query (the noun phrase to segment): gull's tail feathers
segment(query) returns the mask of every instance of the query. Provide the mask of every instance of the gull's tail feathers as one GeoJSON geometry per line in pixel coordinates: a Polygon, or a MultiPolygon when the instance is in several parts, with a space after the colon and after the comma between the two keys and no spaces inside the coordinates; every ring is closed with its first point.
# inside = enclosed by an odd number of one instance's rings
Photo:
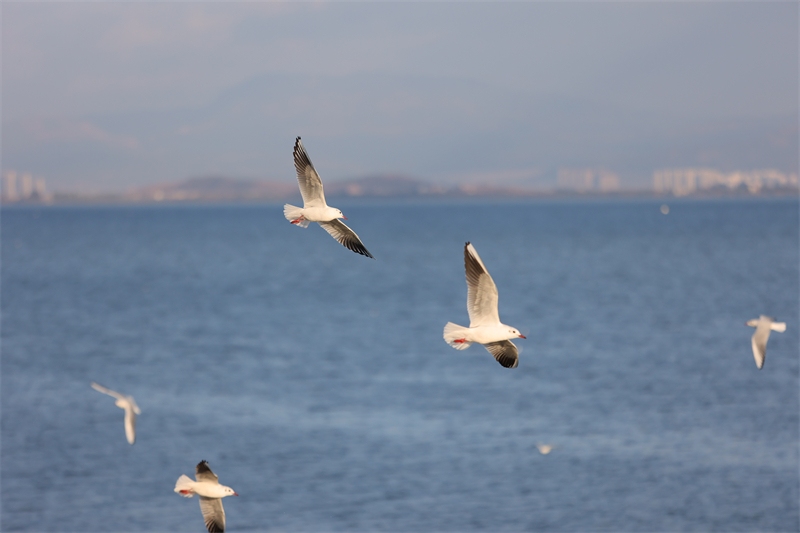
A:
{"type": "Polygon", "coordinates": [[[786,330],[786,323],[784,322],[775,322],[771,324],[771,328],[773,331],[780,332],[785,332],[786,330]]]}
{"type": "Polygon", "coordinates": [[[449,322],[444,326],[443,336],[445,341],[452,347],[459,350],[463,350],[469,347],[473,343],[466,340],[466,332],[468,332],[468,328],[449,322]]]}
{"type": "Polygon", "coordinates": [[[178,479],[175,486],[174,491],[179,494],[190,499],[194,494],[193,486],[195,482],[185,475],[181,475],[178,479]]]}
{"type": "Polygon", "coordinates": [[[303,213],[303,208],[302,208],[288,204],[284,204],[284,217],[294,225],[305,228],[309,226],[310,222],[304,218],[303,213]]]}

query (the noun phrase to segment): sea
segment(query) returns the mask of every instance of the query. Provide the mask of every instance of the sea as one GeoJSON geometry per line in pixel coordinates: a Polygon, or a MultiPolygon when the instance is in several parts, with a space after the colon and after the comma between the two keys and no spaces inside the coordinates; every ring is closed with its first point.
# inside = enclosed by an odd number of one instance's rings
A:
{"type": "Polygon", "coordinates": [[[662,199],[432,202],[354,201],[337,203],[375,260],[345,250],[316,224],[302,230],[284,220],[281,205],[208,205],[3,207],[1,212],[0,529],[5,532],[205,532],[198,502],[173,493],[175,481],[202,460],[240,496],[226,498],[227,531],[397,533],[496,532],[783,532],[800,530],[799,450],[799,316],[798,198],[732,200],[662,199]],[[473,243],[498,287],[500,319],[521,331],[519,368],[503,369],[480,344],[459,352],[446,345],[441,334],[446,321],[467,325],[464,243],[473,243]],[[766,314],[787,323],[786,332],[771,334],[763,370],[755,368],[747,320],[766,314]],[[133,396],[141,409],[135,446],[125,440],[122,412],[111,398],[90,388],[91,381],[133,396]]]}

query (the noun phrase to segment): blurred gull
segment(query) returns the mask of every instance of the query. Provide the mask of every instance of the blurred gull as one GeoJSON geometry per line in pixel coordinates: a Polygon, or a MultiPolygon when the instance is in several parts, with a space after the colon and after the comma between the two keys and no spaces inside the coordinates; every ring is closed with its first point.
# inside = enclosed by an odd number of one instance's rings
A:
{"type": "Polygon", "coordinates": [[[125,410],[124,424],[127,441],[132,445],[135,443],[135,433],[136,415],[142,414],[133,397],[124,395],[93,382],[90,384],[95,390],[116,398],[115,405],[125,410]]]}
{"type": "Polygon", "coordinates": [[[769,316],[762,315],[757,319],[752,319],[746,322],[747,327],[748,326],[757,328],[751,339],[752,348],[756,364],[758,369],[762,369],[765,361],[766,347],[771,331],[784,332],[786,329],[786,323],[782,322],[776,322],[769,316]]]}
{"type": "Polygon", "coordinates": [[[445,341],[455,349],[462,350],[470,346],[473,342],[482,344],[504,368],[516,368],[518,364],[518,352],[516,346],[509,340],[513,338],[526,338],[518,330],[500,322],[498,310],[498,292],[495,284],[474,247],[467,241],[464,250],[466,277],[468,289],[467,307],[470,320],[470,327],[466,328],[450,322],[445,325],[443,336],[445,341]]]}
{"type": "Polygon", "coordinates": [[[341,244],[352,251],[368,257],[374,258],[365,247],[355,232],[338,219],[342,218],[347,219],[339,209],[327,206],[324,195],[321,179],[310,160],[301,142],[301,138],[297,136],[294,148],[294,158],[298,181],[304,204],[303,209],[289,204],[284,205],[284,215],[292,224],[305,228],[312,222],[316,222],[341,244]]]}
{"type": "Polygon", "coordinates": [[[182,496],[190,498],[196,493],[199,497],[199,503],[206,527],[209,533],[223,533],[225,529],[225,514],[221,499],[229,495],[238,496],[236,492],[229,487],[219,484],[218,478],[210,469],[207,461],[203,460],[196,466],[196,481],[192,481],[187,475],[181,475],[177,480],[174,491],[182,496]]]}
{"type": "Polygon", "coordinates": [[[549,454],[552,451],[553,447],[552,445],[544,444],[537,444],[536,446],[540,454],[545,455],[549,454]]]}

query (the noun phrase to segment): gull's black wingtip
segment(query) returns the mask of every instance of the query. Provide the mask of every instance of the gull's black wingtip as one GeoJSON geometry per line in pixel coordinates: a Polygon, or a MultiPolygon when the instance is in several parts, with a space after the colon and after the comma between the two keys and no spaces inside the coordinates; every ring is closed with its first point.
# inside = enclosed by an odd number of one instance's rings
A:
{"type": "Polygon", "coordinates": [[[373,255],[363,246],[363,244],[358,243],[354,243],[351,245],[344,245],[349,249],[354,252],[369,258],[375,259],[373,255]]]}

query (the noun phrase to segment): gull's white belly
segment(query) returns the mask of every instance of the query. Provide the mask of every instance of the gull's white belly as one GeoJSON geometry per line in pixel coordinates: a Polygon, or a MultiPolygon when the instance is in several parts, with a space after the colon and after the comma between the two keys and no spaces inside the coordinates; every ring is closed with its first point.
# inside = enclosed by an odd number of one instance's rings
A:
{"type": "Polygon", "coordinates": [[[203,481],[205,482],[195,482],[192,488],[197,495],[212,498],[221,498],[227,496],[223,486],[217,483],[212,483],[203,481]]]}
{"type": "Polygon", "coordinates": [[[337,211],[329,207],[312,207],[308,208],[303,208],[302,213],[305,219],[312,222],[329,222],[338,218],[339,216],[337,211]]]}
{"type": "Polygon", "coordinates": [[[502,325],[484,326],[477,326],[468,328],[468,332],[466,336],[466,341],[482,344],[486,344],[506,340],[517,337],[517,336],[509,333],[509,327],[502,325]]]}

